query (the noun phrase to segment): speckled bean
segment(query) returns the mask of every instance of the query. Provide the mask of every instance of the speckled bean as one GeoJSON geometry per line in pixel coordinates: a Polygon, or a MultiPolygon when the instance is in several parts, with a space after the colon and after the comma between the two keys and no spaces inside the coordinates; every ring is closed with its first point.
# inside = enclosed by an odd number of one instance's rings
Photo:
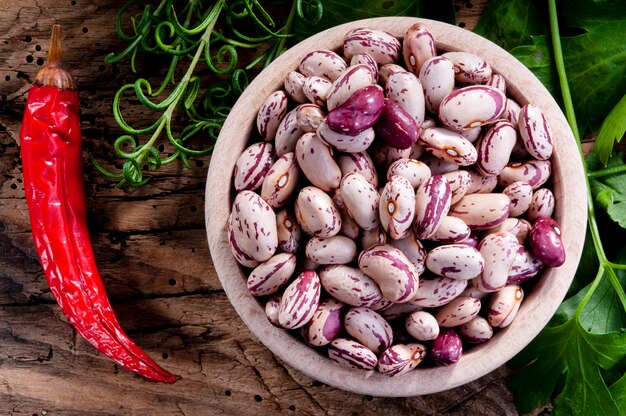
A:
{"type": "Polygon", "coordinates": [[[377,140],[372,145],[371,151],[369,152],[375,165],[380,169],[384,171],[388,169],[396,161],[402,159],[408,159],[412,151],[412,148],[403,149],[399,149],[392,146],[381,140],[377,140]]]}
{"type": "Polygon", "coordinates": [[[517,133],[515,128],[509,121],[498,121],[491,126],[479,141],[477,147],[478,159],[476,165],[477,170],[484,176],[496,176],[506,167],[509,162],[510,156],[517,140],[517,133]]]}
{"type": "Polygon", "coordinates": [[[504,194],[508,196],[510,201],[509,210],[509,217],[517,217],[525,213],[528,209],[530,207],[533,196],[533,189],[527,182],[521,181],[516,181],[507,186],[502,192],[504,194]]]}
{"type": "Polygon", "coordinates": [[[491,339],[493,335],[493,329],[487,320],[481,316],[477,316],[470,321],[460,326],[459,332],[464,341],[474,344],[477,344],[485,342],[491,339]]]}
{"type": "Polygon", "coordinates": [[[343,331],[343,323],[342,310],[346,304],[331,298],[320,302],[312,318],[306,325],[302,327],[300,332],[307,344],[313,347],[320,347],[328,345],[333,340],[343,331]]]}
{"type": "Polygon", "coordinates": [[[434,175],[423,183],[416,191],[416,199],[415,224],[414,231],[417,237],[421,239],[430,237],[437,229],[441,223],[442,219],[447,215],[450,209],[451,194],[449,185],[446,178],[441,175],[434,175]]]}
{"type": "Polygon", "coordinates": [[[447,244],[436,247],[429,251],[426,260],[426,267],[433,273],[437,275],[455,279],[468,280],[478,276],[483,270],[485,260],[477,249],[463,244],[447,244]]]}
{"type": "Polygon", "coordinates": [[[455,243],[460,243],[469,237],[471,232],[470,228],[465,223],[462,219],[448,215],[443,218],[439,226],[433,235],[427,238],[432,241],[435,241],[446,244],[455,243]]]}
{"type": "Polygon", "coordinates": [[[419,73],[419,78],[422,84],[424,91],[426,109],[430,112],[435,114],[438,113],[440,104],[443,99],[454,90],[455,82],[455,73],[453,64],[449,59],[443,56],[435,56],[425,61],[419,73]]]}
{"type": "Polygon", "coordinates": [[[412,225],[415,214],[415,192],[411,184],[406,178],[399,176],[393,176],[386,184],[381,195],[379,202],[379,212],[381,225],[391,238],[395,240],[407,237],[412,225]]]}
{"type": "Polygon", "coordinates": [[[461,218],[468,226],[472,230],[483,230],[492,228],[497,226],[508,218],[509,204],[509,199],[507,195],[500,193],[483,193],[479,194],[467,194],[458,202],[450,208],[449,215],[461,218]]]}
{"type": "Polygon", "coordinates": [[[280,322],[279,324],[278,316],[280,308],[280,303],[282,295],[283,294],[279,294],[272,297],[266,302],[264,310],[267,318],[270,323],[276,327],[280,327],[280,322]]]}
{"type": "Polygon", "coordinates": [[[327,97],[326,103],[328,111],[330,111],[347,101],[350,96],[356,91],[362,88],[375,83],[375,80],[370,68],[366,65],[357,65],[348,67],[333,83],[330,91],[327,97]]]}
{"type": "Polygon", "coordinates": [[[350,173],[356,173],[360,174],[368,180],[374,187],[378,187],[378,175],[373,161],[367,152],[360,152],[356,153],[351,153],[343,154],[336,158],[337,163],[341,170],[342,177],[350,173]]]}
{"type": "Polygon", "coordinates": [[[423,245],[413,232],[410,232],[406,238],[395,240],[390,240],[389,244],[403,252],[410,262],[411,262],[420,276],[425,271],[425,261],[427,254],[426,250],[423,245]]]}
{"type": "Polygon", "coordinates": [[[275,209],[283,206],[292,195],[296,188],[300,175],[300,171],[294,153],[287,153],[278,159],[271,167],[264,179],[261,190],[261,196],[271,207],[275,209]]]}
{"type": "Polygon", "coordinates": [[[506,81],[504,77],[502,75],[498,74],[492,74],[486,82],[485,85],[490,86],[496,88],[500,90],[504,93],[506,94],[507,89],[506,88],[506,81]]]}
{"type": "Polygon", "coordinates": [[[476,55],[466,52],[455,52],[447,52],[441,55],[452,61],[455,71],[455,78],[457,82],[465,84],[483,84],[487,83],[492,75],[492,70],[489,64],[482,58],[476,55]]]}
{"type": "Polygon", "coordinates": [[[479,138],[481,135],[483,128],[479,126],[480,127],[476,127],[464,130],[458,133],[472,143],[476,142],[479,138]]]}
{"type": "Polygon", "coordinates": [[[303,90],[303,86],[305,81],[305,76],[299,72],[295,71],[290,71],[285,78],[284,83],[284,87],[285,91],[289,97],[295,102],[300,104],[308,102],[308,100],[303,90]]]}
{"type": "Polygon", "coordinates": [[[426,311],[417,311],[410,314],[405,320],[405,328],[409,335],[420,341],[427,341],[436,339],[440,332],[440,328],[436,318],[430,313],[426,311]]]}
{"type": "Polygon", "coordinates": [[[346,68],[347,65],[344,59],[336,53],[329,50],[320,49],[309,53],[303,57],[299,64],[299,71],[307,77],[316,76],[325,78],[332,82],[341,75],[346,68]]]}
{"type": "Polygon", "coordinates": [[[293,110],[289,111],[280,123],[274,139],[275,150],[277,155],[279,157],[287,153],[292,152],[295,150],[296,143],[298,139],[305,132],[298,126],[297,111],[295,107],[293,110]]]}
{"type": "Polygon", "coordinates": [[[523,162],[515,162],[509,163],[507,167],[503,169],[501,173],[498,177],[498,182],[500,186],[505,187],[516,181],[524,181],[530,184],[533,190],[540,188],[550,177],[551,171],[551,162],[548,160],[543,161],[539,160],[530,160],[523,162]]]}
{"type": "Polygon", "coordinates": [[[306,77],[303,83],[302,89],[303,93],[311,103],[320,106],[325,106],[327,98],[331,90],[332,86],[332,82],[325,78],[316,76],[306,77]]]}
{"type": "Polygon", "coordinates": [[[470,174],[465,170],[457,170],[452,172],[444,173],[443,175],[449,183],[451,192],[451,204],[454,204],[467,194],[472,185],[472,179],[470,174]]]}
{"type": "Polygon", "coordinates": [[[417,296],[410,303],[426,308],[432,308],[441,306],[446,304],[461,294],[468,284],[468,280],[461,280],[442,277],[436,277],[432,278],[421,278],[419,284],[419,288],[417,296]]]}
{"type": "Polygon", "coordinates": [[[546,117],[539,107],[533,104],[526,104],[521,109],[519,116],[519,129],[521,138],[527,150],[531,156],[539,160],[548,160],[552,154],[553,148],[551,127],[546,117]]]}
{"type": "Polygon", "coordinates": [[[342,177],[342,173],[333,156],[332,151],[328,145],[321,141],[315,133],[306,133],[298,139],[295,150],[295,155],[299,166],[306,177],[314,186],[327,192],[332,190],[338,188],[342,177]]]}
{"type": "Polygon", "coordinates": [[[410,148],[412,144],[416,143],[418,138],[419,128],[412,115],[402,108],[400,104],[388,98],[384,98],[383,103],[383,110],[377,122],[374,127],[376,134],[385,142],[391,146],[400,149],[406,149],[410,148]]]}
{"type": "Polygon", "coordinates": [[[384,229],[379,225],[379,227],[373,230],[363,230],[360,239],[360,245],[362,250],[370,247],[377,244],[382,244],[387,242],[388,236],[384,229]]]}
{"type": "Polygon", "coordinates": [[[296,253],[300,244],[302,233],[301,229],[293,215],[286,209],[283,209],[276,212],[276,222],[277,228],[278,246],[282,251],[290,253],[296,253]]]}
{"type": "Polygon", "coordinates": [[[439,108],[439,118],[442,123],[454,131],[460,131],[492,123],[498,120],[501,116],[504,110],[506,102],[506,97],[501,91],[495,88],[482,85],[474,85],[463,87],[447,95],[442,101],[439,108]]]}
{"type": "Polygon", "coordinates": [[[487,319],[491,326],[499,328],[503,328],[507,326],[513,321],[517,314],[524,296],[523,290],[518,285],[508,285],[499,290],[495,293],[492,296],[489,303],[489,309],[487,319]]]}
{"type": "Polygon", "coordinates": [[[347,332],[358,341],[364,345],[377,355],[389,347],[393,341],[393,332],[387,321],[378,313],[366,307],[353,307],[348,310],[344,318],[344,326],[347,332]]]}
{"type": "Polygon", "coordinates": [[[296,256],[290,253],[281,253],[275,255],[255,268],[250,274],[247,280],[247,287],[249,292],[254,296],[265,296],[275,293],[283,287],[289,280],[295,271],[296,265],[296,256]]]}
{"type": "Polygon", "coordinates": [[[345,265],[331,265],[322,267],[319,272],[321,283],[324,289],[332,296],[336,299],[349,305],[355,306],[370,307],[380,302],[382,298],[382,293],[376,282],[359,269],[345,265]]]}
{"type": "Polygon", "coordinates": [[[472,320],[480,312],[481,306],[481,301],[475,298],[459,296],[438,310],[435,315],[438,323],[441,328],[450,328],[462,325],[472,320]]]}
{"type": "Polygon", "coordinates": [[[379,71],[378,63],[376,61],[372,56],[367,53],[359,53],[352,56],[349,63],[351,67],[352,66],[362,64],[368,66],[373,74],[374,79],[378,79],[378,75],[379,71]]]}
{"type": "Polygon", "coordinates": [[[394,303],[389,307],[380,311],[381,316],[382,316],[389,322],[406,316],[414,312],[421,310],[422,308],[409,302],[410,303],[394,303]]]}
{"type": "Polygon", "coordinates": [[[336,338],[328,345],[328,355],[330,359],[344,366],[367,371],[372,370],[376,367],[378,360],[375,354],[365,346],[356,341],[345,338],[336,338]]]}
{"type": "Polygon", "coordinates": [[[543,263],[534,256],[530,250],[527,250],[525,246],[521,245],[516,254],[515,259],[509,272],[507,280],[507,284],[519,284],[535,277],[543,267],[543,263]]]}
{"type": "Polygon", "coordinates": [[[377,85],[368,85],[354,92],[346,101],[329,112],[326,121],[330,129],[335,132],[346,135],[354,136],[375,125],[382,113],[383,108],[384,96],[382,88],[377,85]]]}
{"type": "Polygon", "coordinates": [[[319,138],[334,149],[344,152],[351,153],[355,153],[362,152],[368,149],[374,140],[375,136],[374,128],[368,128],[364,130],[356,135],[352,136],[346,134],[338,133],[330,129],[327,120],[324,120],[320,125],[316,131],[319,138]]]}
{"type": "Polygon", "coordinates": [[[305,249],[305,253],[308,258],[321,265],[330,264],[346,264],[352,261],[356,256],[357,250],[355,242],[346,236],[337,235],[335,236],[326,238],[312,237],[307,243],[305,249]]]}
{"type": "Polygon", "coordinates": [[[551,217],[555,207],[555,197],[551,190],[547,188],[540,188],[533,193],[530,205],[526,215],[529,221],[534,221],[538,218],[543,216],[546,217],[551,217]]]}
{"type": "Polygon", "coordinates": [[[306,133],[311,132],[315,132],[326,116],[324,110],[319,105],[308,103],[301,104],[295,108],[296,114],[296,123],[299,129],[306,133]]]}
{"type": "Polygon", "coordinates": [[[274,148],[271,143],[261,142],[250,145],[239,157],[236,162],[233,175],[235,188],[238,192],[244,190],[255,190],[261,186],[265,177],[268,173],[272,166],[274,155],[274,148]]]}
{"type": "Polygon", "coordinates": [[[341,228],[341,218],[336,206],[328,194],[315,187],[307,186],[300,190],[295,203],[295,212],[298,222],[306,234],[319,237],[331,237],[337,234],[341,228]]]}
{"type": "Polygon", "coordinates": [[[371,247],[361,252],[358,259],[359,268],[366,274],[372,278],[379,286],[384,297],[392,302],[399,303],[407,302],[411,300],[416,296],[419,283],[418,274],[414,266],[402,252],[393,246],[386,244],[380,244],[371,247]]]}
{"type": "Polygon", "coordinates": [[[430,356],[434,363],[439,366],[447,366],[456,363],[460,358],[463,352],[462,341],[459,335],[452,329],[443,329],[433,343],[430,352],[430,356]]]}
{"type": "Polygon", "coordinates": [[[498,184],[498,178],[493,176],[485,176],[481,174],[474,168],[471,168],[466,170],[469,174],[471,178],[471,185],[466,194],[481,193],[491,193],[495,189],[498,184]]]}
{"type": "Polygon", "coordinates": [[[261,106],[257,115],[256,123],[258,132],[260,133],[261,137],[267,141],[273,140],[281,120],[286,116],[288,103],[287,97],[284,91],[279,90],[274,92],[268,96],[265,102],[261,106]]]}
{"type": "Polygon", "coordinates": [[[414,189],[416,189],[427,179],[431,177],[430,168],[424,163],[418,160],[412,159],[399,159],[392,163],[387,170],[387,180],[390,180],[392,176],[397,175],[406,178],[414,189]]]}
{"type": "Polygon", "coordinates": [[[343,201],[340,188],[336,188],[333,194],[332,199],[336,206],[340,214],[341,220],[341,228],[340,233],[350,238],[355,239],[359,236],[361,230],[359,226],[349,213],[343,201]]]}
{"type": "Polygon", "coordinates": [[[311,270],[307,270],[302,273],[292,282],[288,285],[283,294],[281,300],[278,318],[281,326],[287,329],[295,329],[303,326],[311,320],[320,302],[320,279],[316,272],[311,270]]]}
{"type": "Polygon", "coordinates": [[[561,231],[557,222],[553,219],[549,217],[538,217],[535,221],[530,232],[529,239],[531,251],[542,263],[549,267],[557,267],[561,265],[565,262],[566,256],[565,249],[561,239],[561,231]]]}
{"type": "Polygon", "coordinates": [[[521,110],[521,106],[515,101],[509,98],[507,98],[505,110],[502,117],[512,123],[516,127],[518,126],[519,114],[521,110]]]}
{"type": "Polygon", "coordinates": [[[422,125],[425,115],[425,102],[423,89],[422,85],[417,76],[409,72],[398,72],[389,76],[385,87],[386,97],[394,101],[413,118],[418,128],[422,125]]]}
{"type": "Polygon", "coordinates": [[[532,225],[527,220],[519,218],[507,218],[504,222],[496,227],[490,229],[485,232],[485,234],[495,233],[502,232],[508,232],[512,234],[517,238],[518,242],[522,245],[526,244],[527,237],[530,232],[532,225]]]}
{"type": "Polygon", "coordinates": [[[236,260],[241,264],[247,267],[256,267],[258,263],[269,259],[277,249],[278,243],[276,219],[273,209],[255,192],[245,190],[239,193],[235,198],[228,222],[228,234],[231,250],[236,260]]]}
{"type": "Polygon", "coordinates": [[[425,150],[435,156],[447,162],[462,166],[468,166],[474,164],[477,160],[477,151],[472,143],[456,132],[443,128],[435,127],[423,130],[419,137],[419,143],[425,146],[425,150]]]}
{"type": "Polygon", "coordinates": [[[340,185],[343,201],[349,213],[359,226],[365,230],[375,230],[379,225],[378,205],[380,196],[376,188],[363,176],[357,173],[350,173],[342,178],[340,185]]]}
{"type": "Polygon", "coordinates": [[[435,40],[433,36],[424,24],[418,22],[409,27],[405,33],[403,39],[402,51],[405,64],[408,69],[415,74],[419,74],[422,67],[427,60],[437,55],[435,40]]]}
{"type": "Polygon", "coordinates": [[[381,354],[378,364],[378,371],[388,376],[395,376],[404,374],[414,369],[425,358],[427,350],[423,345],[416,343],[409,344],[397,344],[390,347],[381,354]]]}
{"type": "Polygon", "coordinates": [[[380,65],[397,62],[401,49],[400,41],[391,34],[387,32],[375,29],[363,28],[359,28],[350,31],[344,36],[343,49],[344,57],[349,60],[356,54],[363,53],[367,53],[380,65]]]}
{"type": "Polygon", "coordinates": [[[481,241],[479,245],[479,250],[485,260],[483,273],[472,281],[475,287],[479,290],[485,292],[494,292],[499,290],[505,286],[509,273],[520,245],[514,235],[510,233],[493,233],[485,236],[481,241]]]}
{"type": "MultiPolygon", "coordinates": [[[[421,156],[420,160],[428,166],[431,172],[431,175],[439,175],[459,170],[460,166],[457,164],[445,161],[427,152],[426,152],[421,156]]],[[[422,148],[426,148],[423,145],[422,148]]]]}
{"type": "Polygon", "coordinates": [[[382,65],[379,68],[378,77],[378,81],[380,85],[384,88],[386,87],[386,84],[390,75],[400,72],[406,72],[405,68],[399,65],[392,63],[388,64],[382,65]]]}

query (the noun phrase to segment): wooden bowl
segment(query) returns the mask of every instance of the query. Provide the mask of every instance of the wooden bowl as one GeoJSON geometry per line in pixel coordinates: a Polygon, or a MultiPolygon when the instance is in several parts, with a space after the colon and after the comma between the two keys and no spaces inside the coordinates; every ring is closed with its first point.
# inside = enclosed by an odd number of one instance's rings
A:
{"type": "Polygon", "coordinates": [[[254,79],[233,108],[222,129],[213,153],[207,179],[205,211],[209,246],[217,274],[230,301],[247,326],[274,354],[294,368],[319,381],[348,391],[377,396],[413,396],[439,392],[473,381],[504,364],[530,342],[547,323],[563,299],[572,280],[579,261],[585,236],[587,212],[583,169],[575,140],[564,116],[553,98],[536,77],[517,60],[497,45],[469,31],[442,22],[406,17],[392,17],[362,20],[335,27],[315,35],[290,49],[254,79]],[[497,332],[490,341],[466,351],[457,363],[448,367],[419,367],[404,375],[393,377],[344,368],[283,330],[272,326],[266,318],[263,307],[258,300],[249,294],[246,287],[247,271],[240,267],[231,253],[227,239],[227,222],[233,198],[233,171],[236,161],[256,128],[256,113],[270,92],[281,89],[286,73],[295,69],[305,53],[318,49],[341,50],[345,33],[354,28],[365,27],[385,30],[401,38],[407,28],[417,21],[422,21],[434,35],[439,51],[467,51],[483,57],[495,71],[506,78],[509,94],[522,105],[531,102],[539,106],[547,116],[555,137],[552,182],[557,204],[554,216],[560,224],[568,260],[560,267],[543,271],[532,291],[528,293],[514,322],[508,327],[497,332]]]}

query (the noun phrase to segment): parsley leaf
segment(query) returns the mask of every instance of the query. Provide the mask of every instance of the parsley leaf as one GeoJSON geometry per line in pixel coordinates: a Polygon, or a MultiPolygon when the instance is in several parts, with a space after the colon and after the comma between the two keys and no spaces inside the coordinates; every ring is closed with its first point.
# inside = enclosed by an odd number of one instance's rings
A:
{"type": "Polygon", "coordinates": [[[612,110],[602,124],[598,135],[594,145],[594,151],[605,166],[608,164],[608,160],[612,153],[614,142],[619,143],[626,132],[626,95],[624,95],[617,105],[612,110]]]}
{"type": "MultiPolygon", "coordinates": [[[[564,60],[580,131],[596,130],[605,116],[618,102],[626,89],[626,50],[626,23],[623,0],[563,0],[560,9],[561,25],[569,36],[561,36],[564,60]]],[[[530,4],[525,10],[521,0],[491,0],[477,26],[480,34],[496,42],[501,41],[503,47],[519,46],[520,42],[515,40],[515,36],[526,44],[523,49],[514,50],[514,55],[523,61],[533,58],[535,62],[533,66],[528,66],[543,81],[547,79],[556,80],[556,72],[550,54],[545,53],[548,43],[547,38],[533,36],[531,45],[530,35],[549,35],[549,27],[541,13],[545,14],[545,4],[538,8],[538,17],[532,25],[527,22],[533,18],[530,4]],[[506,11],[501,20],[502,9],[506,11]]],[[[553,94],[559,90],[550,87],[559,84],[545,84],[553,94]]]]}
{"type": "MultiPolygon", "coordinates": [[[[579,312],[576,306],[592,287],[592,283],[562,304],[548,327],[519,354],[510,361],[509,366],[521,368],[511,379],[509,385],[516,393],[515,400],[519,410],[524,413],[530,412],[537,407],[545,404],[552,398],[552,392],[562,385],[562,389],[555,400],[555,414],[607,415],[619,415],[620,411],[600,372],[600,368],[610,369],[626,357],[626,335],[621,331],[601,332],[619,325],[619,322],[606,321],[605,317],[612,316],[612,310],[620,308],[619,300],[605,273],[583,309],[579,312]],[[600,332],[591,333],[588,329],[600,332]]],[[[620,398],[620,384],[616,383],[614,389],[620,398]]],[[[623,251],[622,259],[626,258],[623,251]]]]}
{"type": "Polygon", "coordinates": [[[554,69],[554,64],[552,48],[549,37],[545,35],[531,36],[532,45],[526,45],[515,47],[510,53],[523,63],[526,67],[530,69],[548,90],[559,104],[562,105],[561,93],[559,84],[558,75],[554,69]]]}
{"type": "Polygon", "coordinates": [[[548,26],[547,15],[547,8],[537,6],[538,1],[520,0],[510,0],[508,1],[490,1],[488,4],[474,30],[474,32],[483,36],[493,41],[505,49],[510,50],[518,46],[532,44],[531,35],[545,34],[548,26]]]}
{"type": "MultiPolygon", "coordinates": [[[[626,228],[626,172],[618,170],[626,169],[626,165],[623,161],[623,155],[620,153],[609,159],[606,166],[610,170],[617,170],[616,173],[603,176],[590,180],[591,191],[598,205],[605,210],[611,219],[619,224],[622,228],[626,228]]],[[[586,160],[588,168],[592,175],[602,168],[602,163],[595,152],[590,153],[586,160]]]]}

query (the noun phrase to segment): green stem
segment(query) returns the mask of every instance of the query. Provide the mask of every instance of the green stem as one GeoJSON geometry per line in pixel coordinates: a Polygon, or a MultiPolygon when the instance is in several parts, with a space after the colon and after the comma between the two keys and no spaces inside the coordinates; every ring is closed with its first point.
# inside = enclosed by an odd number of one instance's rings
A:
{"type": "MultiPolygon", "coordinates": [[[[608,261],[602,244],[595,216],[595,211],[586,164],[584,162],[584,153],[582,147],[571,95],[563,58],[556,5],[556,0],[549,0],[549,14],[551,34],[555,62],[560,84],[567,119],[573,132],[580,155],[585,175],[585,181],[587,198],[588,222],[593,242],[600,264],[600,270],[603,270],[603,265],[608,261]]],[[[577,313],[578,315],[599,283],[602,273],[598,273],[596,279],[579,306],[577,313]]]]}
{"type": "Polygon", "coordinates": [[[604,273],[604,268],[603,263],[600,263],[597,273],[591,285],[580,302],[576,310],[575,315],[577,319],[575,320],[579,322],[579,319],[584,307],[587,303],[599,285],[602,279],[601,278],[604,273]]]}
{"type": "Polygon", "coordinates": [[[148,154],[149,149],[153,146],[165,126],[170,124],[171,122],[172,115],[180,100],[184,95],[183,93],[187,86],[198,62],[203,53],[205,47],[208,43],[210,39],[210,35],[214,27],[217,20],[217,17],[223,6],[224,2],[223,0],[218,2],[215,6],[217,8],[216,13],[216,17],[208,26],[202,36],[197,50],[186,72],[180,82],[177,88],[180,92],[169,105],[162,116],[161,121],[156,129],[148,141],[144,146],[144,151],[136,158],[138,165],[142,162],[144,157],[148,154]]]}
{"type": "Polygon", "coordinates": [[[621,173],[626,172],[626,165],[620,165],[614,167],[602,169],[596,171],[588,172],[586,176],[590,179],[612,175],[621,173]]]}
{"type": "MultiPolygon", "coordinates": [[[[294,0],[287,20],[284,26],[285,31],[286,35],[290,33],[296,13],[298,0],[294,0]]],[[[285,46],[288,37],[283,37],[279,39],[277,46],[277,52],[275,57],[280,56],[285,46]]]]}

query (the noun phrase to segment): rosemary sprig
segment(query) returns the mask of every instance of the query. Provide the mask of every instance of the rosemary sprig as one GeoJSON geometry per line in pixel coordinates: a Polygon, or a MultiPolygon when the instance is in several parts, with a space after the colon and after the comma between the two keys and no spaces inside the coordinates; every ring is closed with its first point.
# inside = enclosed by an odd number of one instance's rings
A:
{"type": "Polygon", "coordinates": [[[142,186],[151,179],[144,173],[145,168],[153,171],[164,165],[179,160],[189,169],[189,157],[199,157],[210,153],[232,104],[247,86],[253,71],[266,66],[284,52],[287,40],[291,35],[295,15],[313,24],[320,19],[322,11],[320,0],[293,0],[288,18],[280,27],[258,0],[214,1],[192,0],[188,1],[162,0],[155,6],[148,2],[130,0],[120,10],[115,21],[118,35],[130,44],[119,54],[110,53],[105,59],[105,63],[112,64],[130,56],[132,71],[137,72],[136,60],[140,54],[170,56],[168,70],[158,88],[154,89],[148,80],[140,77],[134,82],[122,86],[115,95],[113,102],[113,116],[124,133],[114,141],[116,155],[125,161],[120,172],[111,172],[105,168],[90,154],[90,159],[96,169],[109,178],[119,179],[118,187],[123,185],[142,186]],[[136,128],[127,123],[122,113],[122,101],[128,98],[131,92],[140,104],[159,115],[149,126],[136,128]],[[240,63],[238,50],[258,48],[263,51],[246,63],[240,63]],[[133,8],[141,7],[142,12],[131,17],[133,35],[124,32],[124,20],[133,8]],[[196,68],[201,61],[210,70],[210,76],[202,79],[196,74],[196,68]],[[171,123],[176,113],[184,119],[181,131],[175,134],[171,123]],[[165,147],[157,144],[164,133],[173,151],[164,155],[165,147]],[[197,150],[186,144],[192,137],[199,137],[203,147],[197,150]],[[175,77],[183,71],[178,67],[191,58],[179,81],[175,77]],[[149,136],[144,142],[142,136],[149,136]]]}

